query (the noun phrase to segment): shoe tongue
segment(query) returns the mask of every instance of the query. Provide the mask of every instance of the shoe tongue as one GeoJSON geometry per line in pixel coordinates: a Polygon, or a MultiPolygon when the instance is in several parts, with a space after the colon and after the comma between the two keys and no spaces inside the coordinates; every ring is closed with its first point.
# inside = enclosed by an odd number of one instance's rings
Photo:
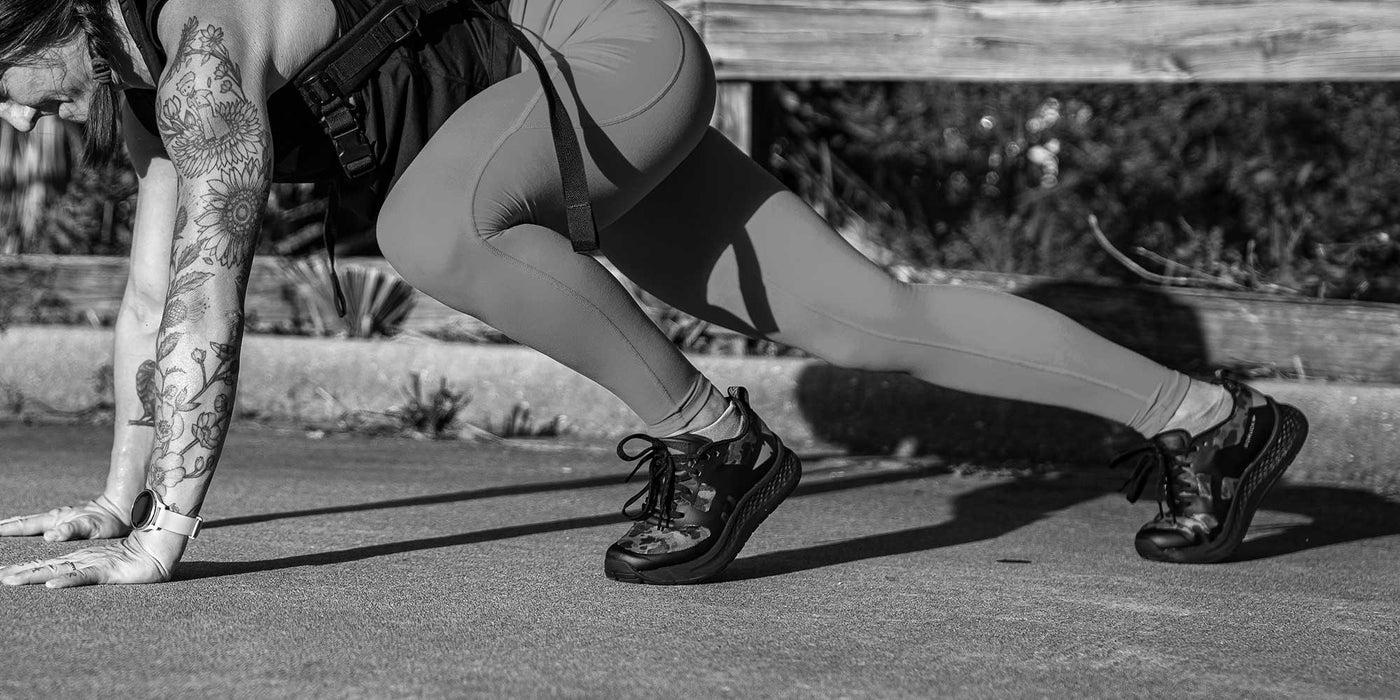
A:
{"type": "Polygon", "coordinates": [[[1166,450],[1174,452],[1183,451],[1189,448],[1192,439],[1189,433],[1183,430],[1174,430],[1158,435],[1154,439],[1160,447],[1166,450]]]}
{"type": "Polygon", "coordinates": [[[661,442],[666,445],[671,453],[675,455],[688,457],[697,454],[710,444],[711,440],[702,436],[688,433],[661,439],[661,442]]]}

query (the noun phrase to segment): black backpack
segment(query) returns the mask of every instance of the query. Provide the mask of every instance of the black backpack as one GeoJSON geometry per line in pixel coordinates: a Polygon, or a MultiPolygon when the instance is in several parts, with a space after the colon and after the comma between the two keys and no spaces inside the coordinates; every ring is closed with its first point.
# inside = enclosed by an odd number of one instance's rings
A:
{"type": "MultiPolygon", "coordinates": [[[[311,111],[318,116],[325,131],[334,144],[342,168],[350,181],[368,175],[379,168],[361,119],[353,107],[352,100],[396,48],[420,38],[423,22],[450,8],[464,11],[467,16],[490,25],[483,34],[494,46],[478,52],[477,58],[494,57],[485,67],[491,84],[508,76],[511,67],[509,47],[512,43],[533,66],[539,75],[550,112],[551,131],[560,170],[570,238],[575,251],[586,254],[599,248],[581,150],[570,118],[540,56],[526,36],[508,20],[509,0],[381,0],[350,30],[315,57],[292,82],[311,111]]],[[[327,214],[326,241],[338,311],[344,316],[344,301],[334,269],[332,215],[327,214]]]]}

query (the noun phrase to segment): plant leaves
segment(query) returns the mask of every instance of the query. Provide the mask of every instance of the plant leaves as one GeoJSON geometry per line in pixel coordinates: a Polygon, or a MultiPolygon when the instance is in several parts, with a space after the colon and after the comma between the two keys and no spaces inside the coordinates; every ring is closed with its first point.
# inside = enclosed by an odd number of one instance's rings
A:
{"type": "Polygon", "coordinates": [[[200,249],[196,246],[188,246],[181,251],[176,267],[177,272],[182,271],[194,262],[200,256],[200,249]]]}
{"type": "Polygon", "coordinates": [[[176,332],[167,332],[161,339],[159,344],[157,356],[157,360],[163,360],[169,356],[175,349],[183,338],[185,334],[176,332]]]}
{"type": "Polygon", "coordinates": [[[178,278],[172,285],[169,294],[170,297],[178,297],[193,291],[201,286],[205,282],[214,276],[214,273],[202,272],[190,273],[178,278]]]}

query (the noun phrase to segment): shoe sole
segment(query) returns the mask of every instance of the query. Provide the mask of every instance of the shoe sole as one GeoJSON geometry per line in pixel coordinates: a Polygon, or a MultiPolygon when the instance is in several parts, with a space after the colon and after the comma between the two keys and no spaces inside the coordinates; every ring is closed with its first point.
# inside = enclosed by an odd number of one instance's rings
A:
{"type": "Polygon", "coordinates": [[[679,585],[699,583],[718,574],[732,562],[757,528],[795,489],[801,478],[801,462],[793,452],[784,447],[784,454],[779,465],[749,491],[738,504],[734,514],[720,534],[720,541],[697,559],[661,568],[639,571],[624,562],[611,559],[605,559],[604,573],[609,579],[629,583],[661,585],[679,585]]]}
{"type": "Polygon", "coordinates": [[[1264,497],[1291,464],[1304,444],[1308,433],[1308,423],[1305,416],[1293,406],[1278,403],[1278,431],[1275,438],[1265,451],[1245,473],[1220,534],[1212,541],[1191,547],[1173,548],[1160,548],[1147,539],[1134,540],[1137,551],[1143,558],[1174,563],[1214,563],[1229,557],[1244,538],[1254,515],[1264,497]]]}

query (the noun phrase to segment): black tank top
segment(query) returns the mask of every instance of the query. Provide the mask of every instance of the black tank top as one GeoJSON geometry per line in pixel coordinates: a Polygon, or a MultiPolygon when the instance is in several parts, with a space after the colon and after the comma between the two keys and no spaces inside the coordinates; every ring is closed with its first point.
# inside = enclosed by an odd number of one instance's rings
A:
{"type": "MultiPolygon", "coordinates": [[[[380,168],[372,174],[350,182],[342,172],[332,142],[291,82],[270,95],[268,106],[274,153],[274,182],[333,182],[338,194],[337,228],[345,233],[370,227],[389,190],[441,125],[473,95],[493,82],[485,67],[495,65],[494,57],[481,55],[495,44],[481,38],[481,26],[450,10],[423,28],[425,39],[398,48],[355,99],[380,168]]],[[[154,79],[160,79],[167,56],[156,38],[157,16],[167,0],[119,0],[125,21],[154,79]]],[[[126,90],[126,97],[133,113],[151,133],[157,134],[155,90],[126,90]]],[[[337,13],[339,33],[343,34],[378,4],[373,0],[331,0],[337,13]]]]}

